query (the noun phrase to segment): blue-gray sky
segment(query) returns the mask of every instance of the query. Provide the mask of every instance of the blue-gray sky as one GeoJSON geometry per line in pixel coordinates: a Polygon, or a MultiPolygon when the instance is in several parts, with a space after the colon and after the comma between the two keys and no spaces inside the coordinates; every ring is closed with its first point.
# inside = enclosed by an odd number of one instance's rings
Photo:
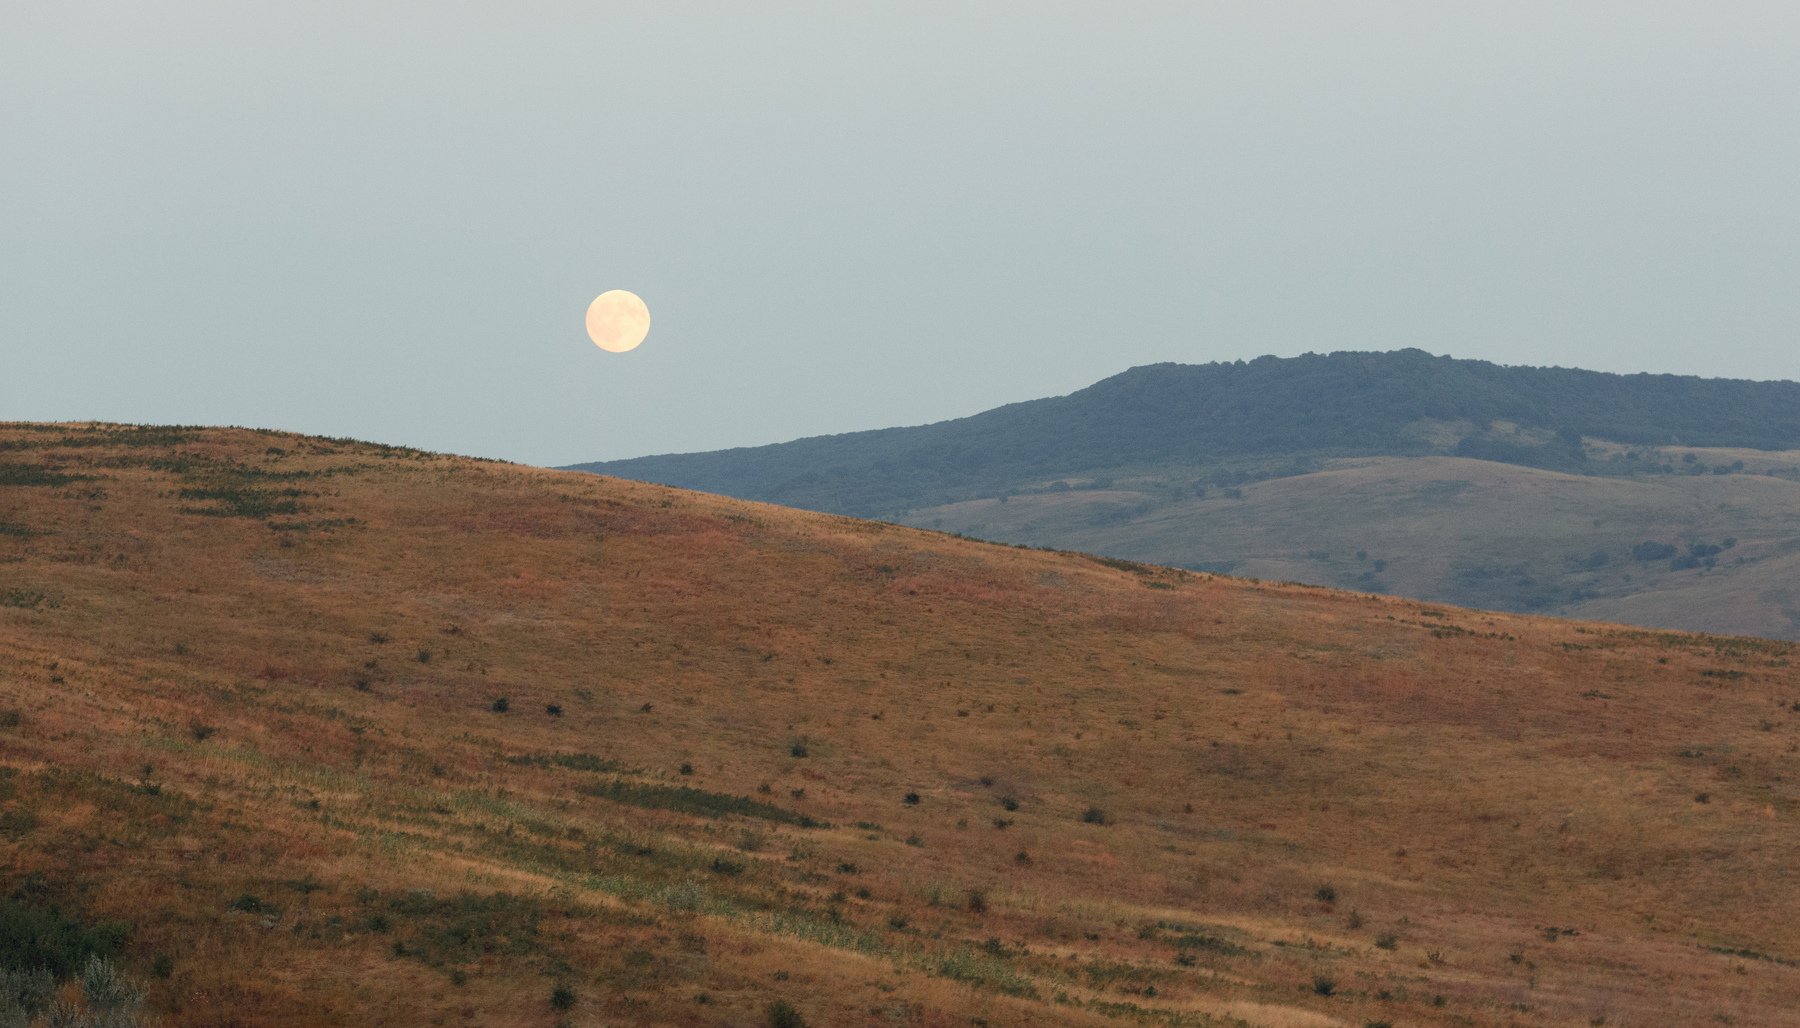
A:
{"type": "Polygon", "coordinates": [[[350,436],[549,464],[778,441],[804,435],[931,421],[1073,389],[1137,364],[1407,346],[1503,362],[1800,379],[1800,9],[1789,2],[1457,3],[338,3],[0,1],[0,418],[246,424],[350,436]],[[623,357],[598,352],[582,333],[586,303],[609,287],[638,291],[653,311],[649,341],[623,357]]]}

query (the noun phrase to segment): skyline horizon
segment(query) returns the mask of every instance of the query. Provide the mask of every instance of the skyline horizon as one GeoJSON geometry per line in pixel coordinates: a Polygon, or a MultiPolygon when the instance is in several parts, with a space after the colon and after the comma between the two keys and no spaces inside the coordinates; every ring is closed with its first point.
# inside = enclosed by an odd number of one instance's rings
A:
{"type": "Polygon", "coordinates": [[[0,132],[13,144],[0,168],[0,340],[6,340],[0,411],[7,417],[258,424],[542,463],[705,449],[936,420],[1074,390],[1133,365],[1416,346],[1507,364],[1787,380],[1800,377],[1799,265],[1800,11],[1762,0],[1720,8],[1524,4],[1450,11],[1385,0],[1349,7],[1312,0],[1274,7],[1150,5],[1117,12],[1072,3],[693,11],[600,4],[441,5],[427,22],[396,9],[340,4],[266,10],[208,0],[163,0],[128,8],[27,0],[0,43],[0,132]],[[655,312],[656,331],[626,359],[607,358],[582,332],[586,306],[612,288],[636,292],[655,312]]]}
{"type": "Polygon", "coordinates": [[[1002,407],[1068,396],[1115,377],[1148,367],[1246,364],[1268,359],[1283,360],[1351,354],[1395,354],[1415,350],[1437,359],[1483,363],[1507,368],[1573,370],[1625,377],[1665,377],[1738,382],[1800,382],[1800,377],[1760,378],[1727,374],[1705,374],[1689,371],[1617,370],[1574,364],[1511,362],[1436,351],[1416,345],[1386,349],[1309,350],[1290,354],[1263,353],[1252,356],[1195,361],[1171,359],[1147,361],[1122,368],[1059,393],[1004,400],[975,409],[927,420],[907,421],[805,432],[787,437],[734,442],[681,450],[652,451],[603,456],[579,456],[569,461],[537,461],[495,452],[440,449],[414,440],[355,435],[331,430],[329,426],[296,427],[291,425],[243,422],[133,421],[102,417],[7,418],[0,423],[102,424],[266,430],[391,445],[551,469],[640,458],[765,447],[797,441],[895,429],[923,427],[974,417],[1002,407]]]}

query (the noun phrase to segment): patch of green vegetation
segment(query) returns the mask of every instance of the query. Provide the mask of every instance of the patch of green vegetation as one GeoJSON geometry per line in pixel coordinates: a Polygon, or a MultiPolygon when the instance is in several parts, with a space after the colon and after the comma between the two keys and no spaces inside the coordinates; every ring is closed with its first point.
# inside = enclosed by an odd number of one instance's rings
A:
{"type": "Polygon", "coordinates": [[[1235,560],[1226,560],[1224,561],[1200,561],[1183,563],[1178,566],[1186,570],[1208,574],[1231,575],[1242,562],[1235,560]]]}
{"type": "Polygon", "coordinates": [[[277,470],[254,466],[233,464],[217,469],[212,473],[222,478],[248,482],[295,481],[331,475],[337,469],[309,470],[305,469],[277,470]]]}
{"type": "Polygon", "coordinates": [[[543,754],[521,754],[507,758],[509,763],[522,766],[533,766],[542,768],[557,767],[584,772],[609,773],[624,770],[617,762],[585,753],[547,753],[543,754]]]}
{"type": "Polygon", "coordinates": [[[200,429],[151,425],[119,425],[78,428],[52,425],[13,425],[8,429],[30,431],[44,435],[61,433],[56,439],[19,439],[0,442],[0,450],[18,450],[52,448],[88,448],[108,446],[137,447],[171,447],[199,439],[200,429]]]}
{"type": "Polygon", "coordinates": [[[620,780],[588,787],[584,792],[616,803],[716,818],[734,814],[809,828],[830,826],[808,816],[745,797],[738,797],[684,786],[674,787],[620,780]]]}
{"type": "Polygon", "coordinates": [[[1255,951],[1230,941],[1208,930],[1203,926],[1161,919],[1152,926],[1147,926],[1139,933],[1141,938],[1152,939],[1159,938],[1183,952],[1203,951],[1223,956],[1257,956],[1255,951]]]}
{"type": "Polygon", "coordinates": [[[38,534],[22,525],[12,522],[0,519],[0,536],[10,536],[22,538],[28,538],[38,534]]]}
{"type": "Polygon", "coordinates": [[[1133,987],[1140,989],[1155,978],[1149,968],[1125,963],[1099,960],[1091,960],[1080,965],[1079,970],[1093,989],[1117,989],[1121,987],[1133,987]]]}
{"type": "Polygon", "coordinates": [[[356,517],[343,517],[304,521],[271,522],[267,525],[272,531],[283,532],[300,532],[317,531],[329,533],[339,528],[352,527],[361,523],[356,517]]]}
{"type": "Polygon", "coordinates": [[[209,463],[207,459],[197,454],[181,454],[172,456],[156,454],[126,455],[105,457],[93,461],[94,466],[109,469],[121,469],[140,468],[180,475],[189,475],[209,463]]]}
{"type": "Polygon", "coordinates": [[[178,493],[182,499],[190,500],[211,501],[216,506],[184,508],[182,512],[217,517],[267,518],[274,515],[298,514],[304,510],[298,500],[306,493],[297,489],[261,489],[225,486],[227,487],[185,488],[178,493]]]}
{"type": "Polygon", "coordinates": [[[54,807],[67,808],[77,803],[89,803],[97,807],[106,821],[129,826],[135,831],[169,834],[181,832],[201,806],[182,793],[171,789],[153,788],[101,776],[87,771],[53,768],[20,777],[19,782],[54,807]]]}
{"type": "Polygon", "coordinates": [[[1254,955],[1254,951],[1215,935],[1199,933],[1181,933],[1167,940],[1177,948],[1184,951],[1203,951],[1225,956],[1239,956],[1254,955]]]}
{"type": "Polygon", "coordinates": [[[1103,566],[1116,570],[1144,576],[1155,576],[1165,569],[1139,562],[1099,555],[1089,554],[1082,554],[1088,559],[1103,566]]]}
{"type": "Polygon", "coordinates": [[[16,896],[0,898],[0,968],[25,971],[42,968],[59,978],[75,973],[93,957],[110,957],[117,953],[128,935],[131,926],[118,920],[86,925],[55,907],[34,904],[16,896]]]}
{"type": "Polygon", "coordinates": [[[1039,997],[1038,991],[1030,979],[1023,975],[1003,959],[998,958],[983,950],[965,947],[937,953],[926,957],[921,964],[928,974],[995,990],[1008,995],[1034,999],[1039,997]]]}
{"type": "Polygon", "coordinates": [[[280,908],[252,894],[245,893],[232,900],[228,905],[231,910],[244,913],[259,914],[279,914],[280,908]]]}
{"type": "Polygon", "coordinates": [[[60,602],[40,591],[17,588],[0,588],[0,607],[9,607],[34,610],[46,607],[53,609],[60,607],[60,602]]]}
{"type": "Polygon", "coordinates": [[[1568,590],[1557,583],[1536,577],[1528,565],[1521,563],[1507,565],[1481,560],[1465,560],[1455,563],[1448,583],[1452,601],[1474,605],[1486,605],[1527,612],[1544,610],[1571,599],[1568,590]]]}
{"type": "Polygon", "coordinates": [[[89,480],[91,476],[70,474],[36,465],[26,464],[0,464],[0,486],[57,486],[89,480]]]}
{"type": "Polygon", "coordinates": [[[1706,946],[1708,951],[1722,955],[1736,957],[1788,966],[1800,966],[1800,961],[1780,957],[1752,949],[1746,948],[1736,948],[1720,946],[1706,946]]]}
{"type": "Polygon", "coordinates": [[[540,927],[545,911],[539,902],[507,893],[479,894],[467,893],[441,898],[422,891],[389,898],[378,911],[397,936],[392,946],[392,953],[434,966],[475,963],[488,956],[516,957],[542,955],[547,949],[540,927]]]}

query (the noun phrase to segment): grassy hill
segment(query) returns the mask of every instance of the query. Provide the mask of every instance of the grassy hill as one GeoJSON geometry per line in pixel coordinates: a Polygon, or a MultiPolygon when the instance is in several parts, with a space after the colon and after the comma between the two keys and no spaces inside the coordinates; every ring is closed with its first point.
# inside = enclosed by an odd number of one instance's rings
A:
{"type": "Polygon", "coordinates": [[[1509,367],[1408,352],[1345,353],[1198,366],[1160,365],[1132,370],[1068,396],[1018,404],[943,424],[802,440],[776,446],[579,465],[581,469],[833,512],[871,516],[987,538],[1514,611],[1615,618],[1655,626],[1800,637],[1800,592],[1791,589],[1800,528],[1800,384],[1509,367]],[[1755,542],[1728,554],[1723,539],[1755,542]]]}
{"type": "Polygon", "coordinates": [[[261,431],[9,424],[0,440],[0,962],[69,969],[93,952],[115,956],[165,1024],[1171,1024],[1785,1024],[1800,993],[1795,767],[1800,744],[1800,676],[1787,643],[1548,621],[997,545],[610,479],[261,431]]]}

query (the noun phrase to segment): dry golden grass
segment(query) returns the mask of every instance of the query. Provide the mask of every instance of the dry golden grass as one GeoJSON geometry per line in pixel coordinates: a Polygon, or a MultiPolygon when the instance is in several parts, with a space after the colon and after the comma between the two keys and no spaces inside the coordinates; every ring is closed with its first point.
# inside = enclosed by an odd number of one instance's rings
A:
{"type": "Polygon", "coordinates": [[[1009,548],[602,478],[274,433],[81,425],[0,426],[0,725],[0,849],[14,900],[133,924],[123,956],[168,1024],[756,1024],[781,1000],[813,1023],[992,1024],[1786,1024],[1800,996],[1795,770],[1800,697],[1790,644],[1536,620],[1009,548]]]}

